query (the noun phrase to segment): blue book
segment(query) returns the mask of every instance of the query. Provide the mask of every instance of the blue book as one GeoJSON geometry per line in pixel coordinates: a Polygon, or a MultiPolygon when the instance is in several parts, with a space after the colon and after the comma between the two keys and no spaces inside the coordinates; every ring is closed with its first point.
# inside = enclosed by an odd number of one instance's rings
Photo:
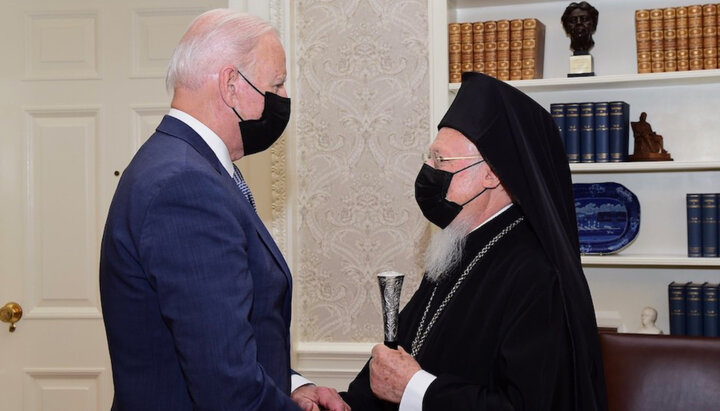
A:
{"type": "Polygon", "coordinates": [[[720,308],[718,301],[718,284],[704,283],[702,291],[703,317],[703,324],[704,336],[711,337],[716,337],[720,335],[719,333],[718,312],[720,308]]]}
{"type": "Polygon", "coordinates": [[[580,162],[580,142],[579,129],[580,125],[579,120],[579,104],[575,103],[565,104],[565,120],[566,130],[565,134],[566,142],[565,141],[568,158],[569,163],[576,163],[580,162]]]}
{"type": "Polygon", "coordinates": [[[594,103],[594,118],[595,124],[594,128],[595,132],[595,161],[600,163],[609,162],[610,157],[609,154],[609,117],[608,115],[609,103],[605,102],[594,103]]]}
{"type": "Polygon", "coordinates": [[[621,101],[617,102],[609,102],[609,140],[610,162],[622,162],[627,161],[629,133],[629,105],[624,102],[621,101]]]}
{"type": "Polygon", "coordinates": [[[582,163],[590,163],[595,162],[595,142],[594,119],[594,107],[593,103],[580,103],[579,107],[580,111],[580,129],[579,133],[580,147],[580,158],[582,163]]]}
{"type": "Polygon", "coordinates": [[[688,257],[702,257],[702,229],[701,198],[701,194],[686,194],[687,220],[688,250],[688,257]]]}
{"type": "Polygon", "coordinates": [[[713,193],[701,194],[701,215],[702,237],[702,257],[718,257],[718,227],[717,223],[718,219],[717,194],[713,193]]]}
{"type": "Polygon", "coordinates": [[[627,102],[622,102],[623,118],[623,129],[622,138],[623,148],[622,155],[623,161],[627,161],[629,156],[629,144],[630,122],[630,106],[627,102]]]}
{"type": "Polygon", "coordinates": [[[565,111],[564,104],[560,103],[554,103],[550,105],[550,111],[553,118],[558,128],[560,136],[564,147],[565,143],[565,111]]]}
{"type": "Polygon", "coordinates": [[[673,282],[668,285],[669,311],[670,335],[685,335],[686,331],[685,312],[686,314],[685,305],[686,305],[685,290],[686,284],[677,282],[673,282]]]}
{"type": "Polygon", "coordinates": [[[703,284],[694,282],[686,284],[686,335],[693,336],[703,336],[703,318],[702,314],[703,310],[702,297],[702,292],[703,284]]]}

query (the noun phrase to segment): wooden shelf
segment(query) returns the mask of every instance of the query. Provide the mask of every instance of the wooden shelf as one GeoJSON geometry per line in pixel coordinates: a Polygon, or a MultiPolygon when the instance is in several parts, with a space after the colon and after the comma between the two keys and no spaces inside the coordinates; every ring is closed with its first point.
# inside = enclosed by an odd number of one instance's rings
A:
{"type": "Polygon", "coordinates": [[[720,161],[677,162],[675,161],[659,161],[655,162],[631,162],[609,163],[574,163],[570,164],[571,171],[576,174],[587,173],[624,173],[647,172],[673,172],[696,171],[720,171],[720,161]]]}
{"type": "MultiPolygon", "coordinates": [[[[537,91],[597,90],[603,89],[632,88],[683,85],[699,85],[713,83],[720,83],[720,70],[704,70],[663,73],[631,74],[570,78],[556,78],[507,81],[514,87],[526,92],[537,91]]],[[[449,91],[454,93],[459,89],[460,83],[449,83],[449,91]]]]}
{"type": "Polygon", "coordinates": [[[720,258],[689,258],[685,256],[638,255],[629,254],[625,255],[603,255],[599,256],[593,255],[583,255],[581,258],[583,266],[599,266],[603,267],[622,266],[644,266],[667,267],[720,267],[720,258]]]}

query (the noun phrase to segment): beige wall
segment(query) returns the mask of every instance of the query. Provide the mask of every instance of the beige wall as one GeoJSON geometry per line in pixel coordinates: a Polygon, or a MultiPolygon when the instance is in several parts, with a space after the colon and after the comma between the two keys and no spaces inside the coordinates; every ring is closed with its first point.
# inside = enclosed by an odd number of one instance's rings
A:
{"type": "Polygon", "coordinates": [[[427,2],[423,0],[318,1],[300,0],[295,3],[293,56],[295,79],[293,94],[295,166],[292,191],[297,195],[294,223],[289,236],[294,244],[295,311],[296,341],[357,342],[382,340],[382,330],[376,274],[387,269],[406,273],[403,304],[417,285],[421,275],[421,260],[430,227],[415,205],[413,183],[429,141],[429,107],[427,2]]]}

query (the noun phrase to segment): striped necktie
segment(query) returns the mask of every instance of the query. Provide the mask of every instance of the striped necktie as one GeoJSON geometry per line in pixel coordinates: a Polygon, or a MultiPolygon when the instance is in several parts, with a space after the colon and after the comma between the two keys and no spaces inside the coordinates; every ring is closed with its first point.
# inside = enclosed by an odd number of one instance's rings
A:
{"type": "Polygon", "coordinates": [[[234,170],[233,179],[242,193],[251,204],[253,207],[253,209],[256,209],[255,201],[251,192],[249,188],[241,174],[239,169],[233,163],[234,170]]]}

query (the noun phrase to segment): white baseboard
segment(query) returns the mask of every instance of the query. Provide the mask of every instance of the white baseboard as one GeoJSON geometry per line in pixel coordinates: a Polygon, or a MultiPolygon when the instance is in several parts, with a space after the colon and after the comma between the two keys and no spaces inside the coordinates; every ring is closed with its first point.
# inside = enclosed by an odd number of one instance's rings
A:
{"type": "Polygon", "coordinates": [[[366,363],[370,355],[371,350],[375,343],[338,343],[316,342],[297,342],[295,346],[295,362],[292,368],[318,385],[332,387],[340,391],[347,390],[348,385],[366,363]]]}

